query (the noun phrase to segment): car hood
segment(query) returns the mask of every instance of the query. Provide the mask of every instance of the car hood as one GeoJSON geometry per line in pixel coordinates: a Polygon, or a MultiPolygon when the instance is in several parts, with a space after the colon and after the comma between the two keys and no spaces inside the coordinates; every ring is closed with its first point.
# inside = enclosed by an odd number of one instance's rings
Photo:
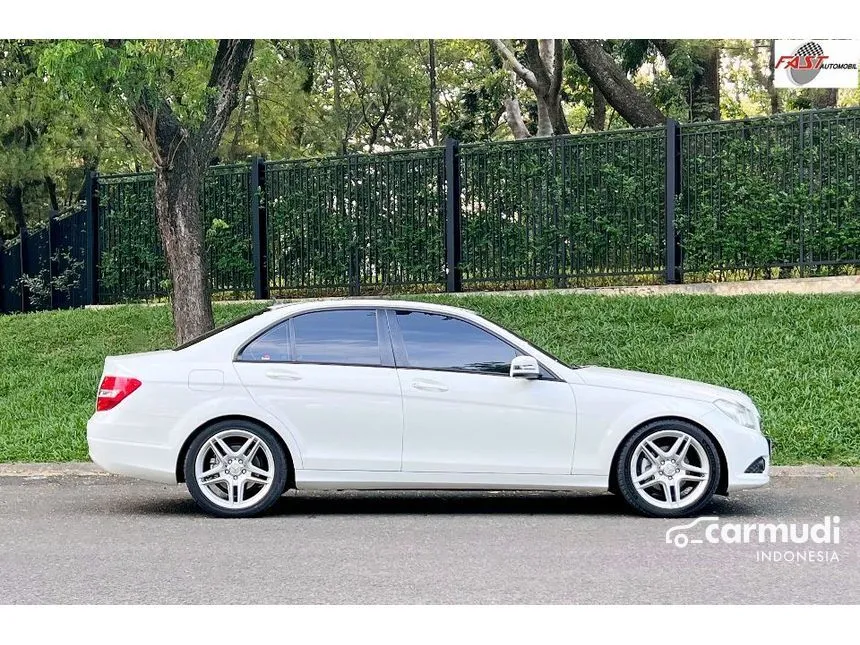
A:
{"type": "Polygon", "coordinates": [[[740,391],[691,380],[642,372],[592,366],[585,366],[575,371],[585,384],[601,387],[608,387],[712,402],[717,399],[727,399],[747,406],[752,405],[751,399],[740,391]]]}

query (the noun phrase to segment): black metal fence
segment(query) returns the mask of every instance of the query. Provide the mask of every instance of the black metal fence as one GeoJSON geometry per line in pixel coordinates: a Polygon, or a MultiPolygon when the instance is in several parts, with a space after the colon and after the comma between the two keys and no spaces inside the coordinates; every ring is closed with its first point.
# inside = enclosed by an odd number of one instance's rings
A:
{"type": "Polygon", "coordinates": [[[86,210],[60,215],[52,213],[45,227],[35,230],[23,230],[12,243],[0,244],[0,282],[3,286],[0,302],[0,309],[3,313],[46,309],[80,307],[92,301],[89,279],[86,274],[86,253],[88,233],[86,210]]]}
{"type": "MultiPolygon", "coordinates": [[[[467,144],[449,140],[445,147],[367,155],[227,165],[209,169],[202,197],[213,294],[221,298],[375,294],[402,291],[448,291],[763,278],[855,272],[860,268],[860,108],[793,113],[747,120],[686,124],[519,141],[467,144]]],[[[3,310],[142,300],[168,295],[170,284],[155,223],[152,174],[92,176],[85,211],[52,222],[52,233],[25,234],[20,242],[2,249],[3,310]],[[32,277],[46,268],[54,287],[48,303],[32,277]],[[78,286],[70,288],[71,270],[83,263],[78,286]]]]}

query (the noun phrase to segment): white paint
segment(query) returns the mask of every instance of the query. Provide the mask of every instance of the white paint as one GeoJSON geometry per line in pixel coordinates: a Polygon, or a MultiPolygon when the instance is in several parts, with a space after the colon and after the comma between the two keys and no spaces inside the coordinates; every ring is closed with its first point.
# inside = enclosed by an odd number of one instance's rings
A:
{"type": "Polygon", "coordinates": [[[766,440],[758,430],[740,426],[713,405],[718,398],[752,407],[750,399],[741,392],[681,379],[595,367],[570,369],[512,334],[469,311],[436,304],[382,300],[335,300],[278,306],[181,351],[164,351],[106,358],[105,374],[138,377],[143,385],[113,410],[95,413],[87,425],[91,458],[110,472],[168,483],[175,482],[181,449],[196,430],[213,419],[229,416],[246,416],[266,424],[282,437],[295,465],[299,488],[475,488],[480,489],[557,488],[607,489],[613,455],[630,431],[650,419],[672,415],[695,421],[711,433],[727,456],[729,490],[766,485],[770,463],[762,475],[742,473],[753,460],[768,453],[766,440]],[[322,309],[348,307],[404,308],[455,315],[491,331],[558,376],[559,380],[515,378],[506,376],[397,368],[233,361],[236,354],[247,341],[272,324],[296,314],[322,309]],[[189,388],[189,375],[223,373],[222,385],[217,392],[189,388]]]}

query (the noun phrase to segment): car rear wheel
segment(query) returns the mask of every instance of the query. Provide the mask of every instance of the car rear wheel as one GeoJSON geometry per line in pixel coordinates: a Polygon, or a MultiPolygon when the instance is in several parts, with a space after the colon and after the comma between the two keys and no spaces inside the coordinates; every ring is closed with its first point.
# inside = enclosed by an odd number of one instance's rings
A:
{"type": "Polygon", "coordinates": [[[648,424],[636,432],[625,442],[617,462],[616,473],[619,491],[627,503],[642,514],[657,517],[685,517],[696,513],[712,500],[720,479],[720,462],[714,442],[699,428],[684,421],[668,420],[648,424]]]}
{"type": "Polygon", "coordinates": [[[288,478],[288,463],[283,450],[271,431],[255,423],[237,420],[216,423],[199,434],[192,443],[187,453],[184,466],[185,479],[190,493],[198,505],[208,513],[221,517],[248,517],[260,514],[270,507],[284,492],[288,478]]]}

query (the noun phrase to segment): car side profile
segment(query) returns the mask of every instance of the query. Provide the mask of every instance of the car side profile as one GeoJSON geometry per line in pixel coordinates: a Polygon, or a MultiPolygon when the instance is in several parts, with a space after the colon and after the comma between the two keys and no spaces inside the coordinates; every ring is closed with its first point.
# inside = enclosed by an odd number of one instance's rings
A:
{"type": "Polygon", "coordinates": [[[611,491],[621,495],[636,511],[649,516],[677,517],[697,514],[716,494],[765,485],[769,482],[770,445],[760,429],[760,416],[749,396],[734,390],[676,378],[591,366],[570,366],[509,331],[465,309],[429,303],[386,300],[333,300],[273,306],[175,349],[106,358],[95,410],[86,428],[91,459],[109,472],[170,484],[184,481],[197,504],[212,515],[243,518],[264,512],[288,489],[514,489],[611,491]]]}

